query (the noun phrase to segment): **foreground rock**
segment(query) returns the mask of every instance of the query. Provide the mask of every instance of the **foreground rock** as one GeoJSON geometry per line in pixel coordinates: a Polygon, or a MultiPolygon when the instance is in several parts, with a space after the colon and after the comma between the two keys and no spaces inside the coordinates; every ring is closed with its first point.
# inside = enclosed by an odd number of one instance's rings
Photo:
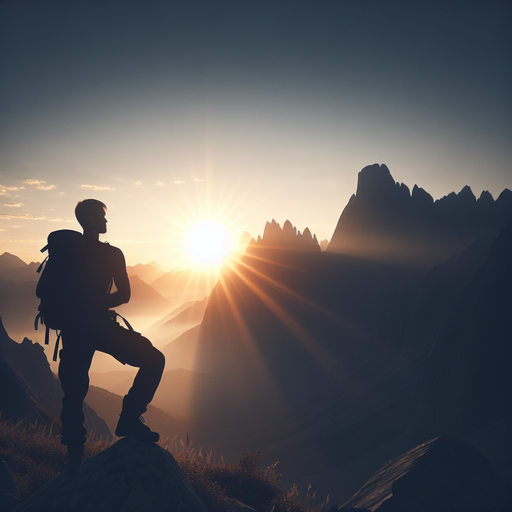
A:
{"type": "Polygon", "coordinates": [[[157,445],[124,438],[106,450],[87,461],[78,476],[72,477],[62,473],[31,496],[17,508],[16,512],[128,512],[134,511],[171,512],[209,512],[197,496],[171,454],[157,445]]]}
{"type": "Polygon", "coordinates": [[[494,471],[491,464],[480,452],[463,441],[446,437],[439,437],[421,445],[384,465],[351,500],[339,510],[369,510],[373,512],[484,512],[504,512],[512,509],[512,499],[510,486],[501,476],[494,471]]]}

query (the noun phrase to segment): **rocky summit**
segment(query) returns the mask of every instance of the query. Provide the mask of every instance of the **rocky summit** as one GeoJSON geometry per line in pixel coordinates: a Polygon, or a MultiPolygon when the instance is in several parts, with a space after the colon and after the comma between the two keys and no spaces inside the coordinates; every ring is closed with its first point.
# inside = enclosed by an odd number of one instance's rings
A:
{"type": "Polygon", "coordinates": [[[137,511],[168,512],[209,512],[195,493],[173,457],[169,452],[155,444],[141,442],[130,438],[124,438],[86,462],[78,476],[70,476],[64,473],[52,480],[31,496],[17,508],[17,512],[131,512],[137,511]]]}

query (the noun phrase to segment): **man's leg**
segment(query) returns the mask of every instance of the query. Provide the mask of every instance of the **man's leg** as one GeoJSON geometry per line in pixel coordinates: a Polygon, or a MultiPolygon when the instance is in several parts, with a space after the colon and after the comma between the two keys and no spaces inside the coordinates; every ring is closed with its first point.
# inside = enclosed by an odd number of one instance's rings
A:
{"type": "Polygon", "coordinates": [[[162,375],[165,363],[165,359],[162,353],[154,347],[148,339],[136,332],[125,329],[116,323],[112,324],[101,337],[101,341],[96,346],[97,350],[108,353],[124,364],[140,368],[127,395],[123,399],[123,407],[115,433],[120,437],[130,435],[143,440],[157,442],[160,436],[141,423],[140,416],[147,410],[147,406],[154,396],[162,375]]]}
{"type": "Polygon", "coordinates": [[[94,352],[93,350],[85,350],[78,341],[63,335],[63,348],[60,352],[60,360],[58,373],[64,395],[62,401],[61,419],[62,423],[62,443],[67,446],[69,462],[67,469],[68,473],[76,474],[81,467],[87,431],[84,426],[83,401],[88,391],[89,383],[88,373],[94,352]]]}

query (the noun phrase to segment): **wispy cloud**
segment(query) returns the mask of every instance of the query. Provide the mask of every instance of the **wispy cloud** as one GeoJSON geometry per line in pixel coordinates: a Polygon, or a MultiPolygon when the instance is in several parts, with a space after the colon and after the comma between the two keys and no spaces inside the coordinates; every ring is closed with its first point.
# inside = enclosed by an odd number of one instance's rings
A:
{"type": "Polygon", "coordinates": [[[184,184],[185,182],[180,180],[176,180],[172,182],[177,185],[184,184]]]}
{"type": "Polygon", "coordinates": [[[200,183],[204,181],[204,179],[202,179],[194,178],[195,183],[196,182],[199,182],[200,183]]]}
{"type": "Polygon", "coordinates": [[[32,186],[39,190],[50,190],[56,188],[55,185],[45,185],[46,181],[31,179],[27,179],[23,181],[26,185],[32,186]]]}
{"type": "Polygon", "coordinates": [[[112,191],[116,190],[114,188],[106,187],[95,185],[82,184],[80,187],[86,189],[88,189],[96,191],[104,191],[104,190],[108,191],[112,191]]]}
{"type": "Polygon", "coordinates": [[[15,219],[20,220],[45,220],[48,219],[44,216],[38,215],[34,215],[27,213],[14,214],[0,213],[0,219],[11,220],[15,219]]]}
{"type": "Polygon", "coordinates": [[[164,186],[165,184],[159,181],[157,181],[156,186],[164,186]]]}
{"type": "Polygon", "coordinates": [[[24,187],[12,187],[1,185],[0,186],[0,190],[5,191],[14,191],[23,190],[26,188],[24,187]]]}
{"type": "Polygon", "coordinates": [[[8,192],[16,191],[25,189],[23,188],[25,187],[13,187],[5,186],[0,184],[0,196],[10,197],[12,195],[8,192]]]}
{"type": "Polygon", "coordinates": [[[9,203],[4,203],[4,206],[11,207],[21,207],[22,205],[22,203],[16,202],[13,202],[9,203]]]}
{"type": "Polygon", "coordinates": [[[43,220],[50,222],[63,222],[67,223],[74,222],[71,220],[65,220],[58,218],[49,217],[42,215],[34,215],[27,213],[14,214],[12,213],[0,213],[0,219],[9,220],[34,220],[38,221],[43,220]]]}
{"type": "Polygon", "coordinates": [[[135,186],[136,184],[137,186],[142,185],[142,182],[138,180],[135,182],[135,186]]]}

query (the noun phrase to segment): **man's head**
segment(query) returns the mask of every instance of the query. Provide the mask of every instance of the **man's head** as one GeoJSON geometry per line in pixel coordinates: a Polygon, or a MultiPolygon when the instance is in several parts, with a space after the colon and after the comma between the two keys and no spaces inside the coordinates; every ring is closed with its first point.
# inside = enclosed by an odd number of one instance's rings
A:
{"type": "Polygon", "coordinates": [[[106,225],[107,221],[105,217],[107,206],[100,201],[93,199],[87,199],[77,203],[75,210],[75,216],[85,232],[98,233],[96,234],[105,233],[107,230],[106,225]]]}

